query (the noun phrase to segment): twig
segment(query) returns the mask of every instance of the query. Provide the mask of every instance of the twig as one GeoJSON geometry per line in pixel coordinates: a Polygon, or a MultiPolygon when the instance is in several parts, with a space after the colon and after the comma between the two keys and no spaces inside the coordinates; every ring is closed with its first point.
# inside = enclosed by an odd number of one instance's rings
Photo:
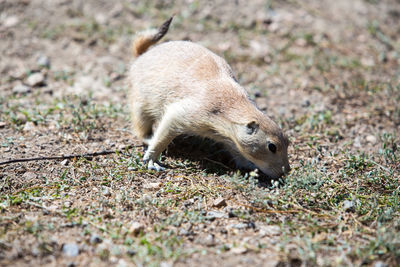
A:
{"type": "Polygon", "coordinates": [[[220,162],[210,159],[206,157],[203,158],[203,159],[212,163],[220,166],[228,170],[232,170],[232,169],[220,162]]]}
{"type": "Polygon", "coordinates": [[[140,146],[136,146],[130,145],[121,150],[107,150],[91,153],[77,154],[58,156],[41,157],[27,158],[19,158],[6,161],[0,162],[0,166],[9,164],[13,163],[24,162],[34,161],[51,160],[60,160],[78,158],[83,158],[90,159],[97,156],[112,154],[116,153],[120,153],[126,150],[126,149],[130,149],[134,147],[142,147],[140,146]]]}

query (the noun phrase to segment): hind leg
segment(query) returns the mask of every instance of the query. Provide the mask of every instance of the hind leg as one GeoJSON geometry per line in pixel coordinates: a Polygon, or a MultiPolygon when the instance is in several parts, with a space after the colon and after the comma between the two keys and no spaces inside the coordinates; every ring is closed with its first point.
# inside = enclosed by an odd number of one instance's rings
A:
{"type": "Polygon", "coordinates": [[[136,136],[146,144],[148,144],[148,140],[150,140],[152,136],[152,128],[154,123],[154,119],[143,112],[141,108],[139,107],[134,107],[132,108],[131,117],[133,130],[136,136]]]}

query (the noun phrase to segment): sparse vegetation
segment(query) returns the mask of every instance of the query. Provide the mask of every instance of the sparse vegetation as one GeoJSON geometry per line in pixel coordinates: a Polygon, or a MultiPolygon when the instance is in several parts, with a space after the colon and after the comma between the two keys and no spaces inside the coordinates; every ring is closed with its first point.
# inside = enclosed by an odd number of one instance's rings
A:
{"type": "Polygon", "coordinates": [[[216,1],[211,3],[176,1],[92,1],[48,4],[45,9],[41,0],[31,1],[5,1],[0,6],[7,14],[0,17],[0,48],[3,56],[0,65],[0,163],[9,159],[115,150],[115,154],[88,159],[78,158],[59,161],[37,161],[0,165],[0,265],[5,266],[46,265],[146,266],[263,265],[267,262],[274,266],[400,266],[400,135],[400,92],[398,15],[400,6],[396,1],[358,1],[357,7],[344,0],[340,5],[326,1],[270,1],[249,3],[216,1]],[[287,131],[292,143],[289,150],[292,172],[279,181],[268,181],[256,171],[237,171],[220,146],[206,140],[178,139],[162,156],[169,167],[167,171],[158,173],[145,169],[142,160],[144,149],[130,133],[125,72],[129,68],[130,40],[135,31],[157,25],[172,14],[176,15],[167,39],[189,39],[201,43],[225,58],[232,66],[240,83],[248,89],[252,98],[287,131]],[[29,82],[28,78],[37,73],[43,74],[43,80],[29,82]],[[49,64],[38,63],[38,57],[48,57],[49,64]]]}

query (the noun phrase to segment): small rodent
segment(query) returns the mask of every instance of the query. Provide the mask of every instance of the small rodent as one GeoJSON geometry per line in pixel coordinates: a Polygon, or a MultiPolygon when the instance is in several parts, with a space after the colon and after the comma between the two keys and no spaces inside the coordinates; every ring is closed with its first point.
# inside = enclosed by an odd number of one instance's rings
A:
{"type": "Polygon", "coordinates": [[[129,74],[131,117],[135,135],[148,145],[143,159],[147,164],[148,168],[159,171],[164,169],[157,161],[160,155],[174,138],[181,134],[194,135],[208,138],[225,144],[233,155],[238,167],[257,168],[271,178],[278,178],[290,170],[287,152],[289,142],[287,137],[278,125],[256,107],[246,91],[236,80],[232,71],[226,61],[209,50],[202,46],[188,41],[171,41],[160,44],[149,50],[147,49],[160,40],[167,33],[172,17],[157,30],[149,30],[138,33],[133,42],[133,54],[136,58],[130,67],[129,74]]]}

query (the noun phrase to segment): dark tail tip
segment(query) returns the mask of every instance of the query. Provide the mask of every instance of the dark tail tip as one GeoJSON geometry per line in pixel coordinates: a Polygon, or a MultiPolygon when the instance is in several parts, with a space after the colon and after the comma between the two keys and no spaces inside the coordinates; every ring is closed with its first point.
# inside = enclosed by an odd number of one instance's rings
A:
{"type": "Polygon", "coordinates": [[[158,32],[153,38],[153,41],[156,42],[160,40],[168,31],[171,21],[172,23],[173,17],[174,16],[172,16],[159,27],[158,32]]]}

